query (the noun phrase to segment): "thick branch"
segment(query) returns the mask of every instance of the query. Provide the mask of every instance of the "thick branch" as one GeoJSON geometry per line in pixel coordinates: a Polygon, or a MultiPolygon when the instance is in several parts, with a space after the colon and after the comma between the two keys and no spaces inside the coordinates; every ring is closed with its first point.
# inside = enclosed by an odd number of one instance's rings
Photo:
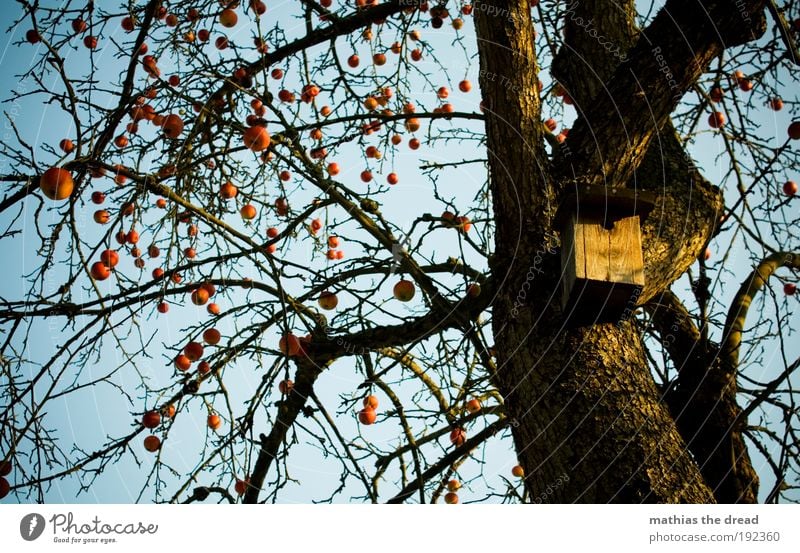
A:
{"type": "Polygon", "coordinates": [[[794,269],[800,269],[800,254],[789,252],[779,252],[766,257],[742,284],[729,309],[726,321],[723,341],[721,350],[725,363],[733,372],[738,365],[741,340],[747,314],[752,301],[757,293],[766,283],[775,270],[782,266],[794,269]]]}
{"type": "Polygon", "coordinates": [[[764,31],[763,0],[746,0],[735,5],[732,1],[714,0],[687,3],[677,0],[670,0],[641,34],[637,44],[628,52],[628,60],[620,64],[604,90],[596,95],[570,132],[566,144],[572,154],[565,159],[560,168],[563,177],[580,179],[590,184],[623,186],[632,179],[658,129],[662,127],[686,91],[690,89],[714,58],[720,55],[725,48],[757,38],[764,31]],[[739,9],[746,10],[750,17],[743,19],[739,9]],[[665,67],[672,78],[666,76],[665,67]]]}

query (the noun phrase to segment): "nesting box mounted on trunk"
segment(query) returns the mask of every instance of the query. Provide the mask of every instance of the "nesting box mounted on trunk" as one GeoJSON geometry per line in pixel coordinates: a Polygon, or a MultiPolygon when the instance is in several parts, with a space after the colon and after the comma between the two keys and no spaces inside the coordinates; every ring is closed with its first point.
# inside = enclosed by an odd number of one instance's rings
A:
{"type": "Polygon", "coordinates": [[[603,322],[616,322],[632,313],[637,304],[645,280],[641,233],[641,221],[653,208],[655,198],[653,194],[626,188],[581,185],[565,197],[558,209],[554,223],[561,236],[561,258],[562,308],[569,323],[575,327],[603,322]]]}

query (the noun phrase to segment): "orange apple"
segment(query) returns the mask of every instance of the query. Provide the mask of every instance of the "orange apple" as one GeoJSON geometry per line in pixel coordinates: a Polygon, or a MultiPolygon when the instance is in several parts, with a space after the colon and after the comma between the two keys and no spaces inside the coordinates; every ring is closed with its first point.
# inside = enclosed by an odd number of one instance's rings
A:
{"type": "Polygon", "coordinates": [[[404,302],[408,302],[414,297],[415,293],[415,287],[413,282],[408,280],[403,279],[396,283],[393,289],[393,293],[395,298],[400,301],[404,302]]]}
{"type": "Polygon", "coordinates": [[[338,297],[333,293],[329,291],[325,291],[320,294],[318,303],[321,308],[325,310],[331,310],[335,308],[338,304],[338,297]]]}
{"type": "Polygon", "coordinates": [[[371,408],[364,408],[358,412],[358,418],[361,423],[365,425],[371,425],[375,423],[377,416],[375,410],[371,408]]]}
{"type": "Polygon", "coordinates": [[[74,182],[71,173],[64,169],[57,167],[51,167],[42,174],[39,181],[40,188],[46,197],[52,200],[62,200],[67,198],[72,194],[74,187],[74,182]]]}
{"type": "Polygon", "coordinates": [[[481,409],[481,404],[479,400],[475,398],[468,400],[466,405],[466,409],[469,413],[473,414],[479,412],[481,409]]]}
{"type": "Polygon", "coordinates": [[[267,149],[271,142],[270,134],[264,125],[256,125],[248,128],[243,135],[243,140],[246,147],[256,152],[262,151],[267,149]]]}
{"type": "Polygon", "coordinates": [[[248,220],[252,220],[257,216],[257,212],[255,207],[251,204],[244,204],[240,209],[240,213],[243,219],[248,220]]]}
{"type": "Polygon", "coordinates": [[[209,425],[207,426],[213,430],[216,430],[220,428],[222,424],[221,418],[216,414],[212,414],[208,416],[207,423],[209,425]]]}
{"type": "Polygon", "coordinates": [[[708,117],[708,124],[713,128],[718,129],[722,127],[725,123],[726,119],[725,115],[721,112],[715,111],[708,117]]]}
{"type": "Polygon", "coordinates": [[[363,405],[366,409],[370,409],[377,410],[379,403],[378,398],[374,395],[369,395],[363,399],[363,405]]]}
{"type": "Polygon", "coordinates": [[[101,261],[93,263],[90,269],[90,273],[93,279],[98,281],[102,281],[108,279],[111,274],[110,270],[106,264],[101,261]]]}
{"type": "Polygon", "coordinates": [[[191,361],[186,355],[180,354],[176,356],[174,364],[177,369],[183,372],[187,371],[191,366],[191,361]]]}

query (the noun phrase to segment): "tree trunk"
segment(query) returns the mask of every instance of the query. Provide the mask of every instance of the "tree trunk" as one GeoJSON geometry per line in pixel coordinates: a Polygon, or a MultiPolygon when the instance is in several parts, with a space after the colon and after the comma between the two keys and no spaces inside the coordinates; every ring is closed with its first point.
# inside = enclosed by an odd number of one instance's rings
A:
{"type": "MultiPolygon", "coordinates": [[[[526,471],[526,487],[532,498],[548,502],[714,502],[714,497],[692,457],[648,370],[639,334],[631,322],[568,329],[557,302],[560,270],[551,223],[560,190],[568,187],[568,177],[617,187],[630,182],[678,99],[663,91],[662,77],[649,51],[653,44],[668,48],[670,25],[687,25],[689,44],[674,46],[678,93],[687,89],[721,48],[718,37],[710,37],[695,25],[656,18],[646,46],[637,45],[625,70],[641,77],[636,83],[625,83],[614,72],[610,89],[589,97],[604,117],[583,112],[568,143],[575,146],[566,163],[551,170],[543,148],[540,106],[537,92],[537,72],[528,0],[496,3],[509,17],[498,17],[483,9],[475,12],[481,68],[481,88],[484,99],[491,185],[496,224],[495,257],[491,260],[499,294],[493,304],[493,322],[498,364],[494,382],[505,399],[519,459],[526,471]],[[641,86],[656,112],[650,114],[630,92],[641,86]],[[630,97],[628,111],[618,114],[616,97],[630,97]],[[680,59],[692,55],[693,64],[680,59]],[[613,132],[614,124],[627,132],[613,132]]],[[[713,214],[720,198],[710,189],[700,207],[703,216],[690,236],[673,248],[656,248],[657,256],[645,259],[652,274],[667,274],[646,291],[651,296],[685,271],[714,227],[713,214]]],[[[720,34],[727,37],[743,35],[738,22],[726,15],[720,34]]],[[[715,3],[707,3],[711,14],[723,13],[715,3]]],[[[685,159],[676,171],[693,171],[685,159]]],[[[671,184],[686,191],[686,178],[671,184]]],[[[598,66],[610,75],[614,65],[598,66]]],[[[666,215],[686,218],[686,211],[666,215]]]]}

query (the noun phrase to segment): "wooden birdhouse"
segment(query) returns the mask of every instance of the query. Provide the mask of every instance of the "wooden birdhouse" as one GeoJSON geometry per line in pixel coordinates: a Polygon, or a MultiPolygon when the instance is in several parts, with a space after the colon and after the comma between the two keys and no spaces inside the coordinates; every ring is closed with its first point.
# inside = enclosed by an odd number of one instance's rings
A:
{"type": "Polygon", "coordinates": [[[616,322],[632,313],[645,282],[640,221],[653,209],[655,196],[651,194],[633,189],[583,185],[564,198],[557,211],[555,225],[561,236],[561,261],[562,305],[566,319],[575,327],[604,322],[616,322]]]}

